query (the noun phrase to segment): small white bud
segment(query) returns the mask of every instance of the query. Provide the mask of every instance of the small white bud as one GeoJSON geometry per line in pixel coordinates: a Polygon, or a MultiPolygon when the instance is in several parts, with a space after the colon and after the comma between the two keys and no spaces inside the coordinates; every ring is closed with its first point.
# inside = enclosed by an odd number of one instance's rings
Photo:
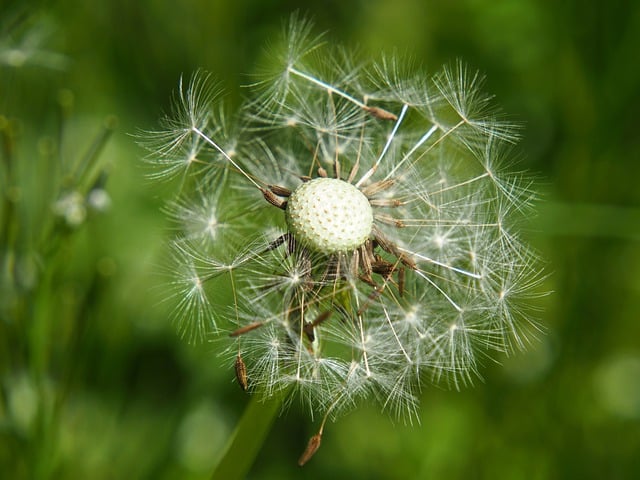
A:
{"type": "Polygon", "coordinates": [[[97,188],[90,191],[87,197],[87,202],[90,207],[94,210],[100,212],[104,212],[108,210],[111,204],[111,200],[109,195],[105,189],[97,188]]]}
{"type": "Polygon", "coordinates": [[[73,191],[64,195],[54,203],[53,208],[54,213],[64,218],[65,222],[71,227],[76,227],[82,224],[86,218],[86,208],[84,202],[84,197],[79,192],[73,191]]]}

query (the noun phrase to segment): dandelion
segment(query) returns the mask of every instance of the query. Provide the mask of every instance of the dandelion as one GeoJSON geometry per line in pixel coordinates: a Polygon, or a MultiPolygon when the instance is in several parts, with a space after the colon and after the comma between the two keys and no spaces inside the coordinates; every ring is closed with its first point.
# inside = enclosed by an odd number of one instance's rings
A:
{"type": "Polygon", "coordinates": [[[517,141],[517,127],[502,116],[481,91],[482,79],[458,62],[432,77],[402,67],[402,60],[392,57],[373,62],[356,62],[348,52],[323,43],[322,37],[313,36],[310,23],[294,19],[285,31],[285,51],[277,55],[278,69],[265,72],[248,90],[252,94],[231,125],[219,105],[218,89],[207,74],[198,71],[186,84],[181,81],[171,114],[163,120],[163,130],[145,135],[155,178],[180,178],[181,191],[171,211],[181,230],[174,243],[176,318],[181,332],[191,339],[221,338],[241,387],[261,396],[283,395],[303,400],[311,416],[321,415],[321,426],[299,461],[305,463],[319,447],[326,421],[366,401],[378,402],[383,409],[410,421],[416,416],[418,395],[423,385],[433,383],[459,388],[474,381],[485,358],[526,346],[537,329],[529,303],[543,277],[535,253],[519,238],[517,222],[529,213],[534,196],[526,174],[509,174],[509,146],[517,141]]]}

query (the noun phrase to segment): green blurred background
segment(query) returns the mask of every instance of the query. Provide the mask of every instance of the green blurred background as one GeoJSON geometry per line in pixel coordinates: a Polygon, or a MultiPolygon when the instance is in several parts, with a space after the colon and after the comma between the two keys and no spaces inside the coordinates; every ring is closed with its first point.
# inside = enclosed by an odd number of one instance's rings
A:
{"type": "Polygon", "coordinates": [[[3,132],[3,161],[11,157],[18,185],[2,184],[5,205],[11,205],[15,227],[2,241],[3,267],[0,330],[0,478],[126,479],[208,478],[249,398],[233,382],[232,366],[222,365],[211,345],[191,347],[180,340],[167,320],[167,305],[159,302],[164,243],[171,233],[160,209],[171,190],[146,179],[141,150],[130,133],[156,127],[180,75],[207,68],[224,83],[230,103],[239,103],[244,84],[266,45],[296,8],[314,18],[318,31],[330,30],[329,38],[375,55],[381,50],[409,52],[430,71],[458,57],[487,75],[486,88],[507,113],[526,124],[521,149],[523,166],[540,174],[543,200],[528,234],[549,264],[551,295],[543,300],[541,322],[548,332],[527,352],[486,365],[476,387],[458,392],[424,388],[420,425],[400,425],[374,409],[363,408],[328,426],[320,451],[301,471],[295,461],[317,427],[296,404],[277,420],[251,472],[251,478],[414,479],[533,479],[640,478],[640,127],[640,3],[633,1],[469,0],[319,1],[249,0],[217,1],[97,0],[33,2],[0,0],[0,128],[3,132]],[[66,165],[81,160],[104,125],[113,127],[113,115],[119,123],[95,162],[97,171],[106,171],[110,208],[73,229],[55,226],[56,242],[47,240],[51,182],[65,182],[51,173],[51,161],[66,165]]]}

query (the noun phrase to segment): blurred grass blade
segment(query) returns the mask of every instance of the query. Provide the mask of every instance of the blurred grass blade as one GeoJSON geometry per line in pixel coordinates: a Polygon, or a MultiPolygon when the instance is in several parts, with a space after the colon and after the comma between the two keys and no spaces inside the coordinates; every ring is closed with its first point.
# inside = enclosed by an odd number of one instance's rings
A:
{"type": "MultiPolygon", "coordinates": [[[[90,174],[106,145],[110,137],[113,133],[117,125],[117,120],[115,116],[109,116],[104,122],[101,130],[95,137],[93,141],[84,155],[78,159],[71,172],[71,178],[78,183],[86,182],[85,175],[90,174]]],[[[88,181],[92,182],[95,175],[91,175],[88,181]]],[[[86,189],[90,186],[86,184],[82,186],[86,189]]]]}
{"type": "Polygon", "coordinates": [[[256,457],[264,442],[274,420],[280,410],[283,396],[281,395],[276,398],[271,398],[266,401],[261,401],[258,395],[253,396],[227,445],[220,461],[216,467],[212,476],[212,480],[226,480],[245,479],[256,457]]]}

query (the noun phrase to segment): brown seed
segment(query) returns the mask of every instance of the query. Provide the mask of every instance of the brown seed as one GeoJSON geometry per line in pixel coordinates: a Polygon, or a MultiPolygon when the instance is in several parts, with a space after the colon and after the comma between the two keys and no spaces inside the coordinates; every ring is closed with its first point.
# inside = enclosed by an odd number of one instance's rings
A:
{"type": "Polygon", "coordinates": [[[395,265],[389,262],[385,261],[378,257],[372,264],[372,271],[386,278],[388,278],[394,273],[395,269],[395,265]]]}
{"type": "Polygon", "coordinates": [[[329,318],[333,312],[330,309],[319,314],[316,318],[312,323],[305,322],[304,327],[303,325],[303,330],[310,342],[315,342],[315,333],[314,329],[329,318]]]}
{"type": "Polygon", "coordinates": [[[397,182],[393,179],[388,179],[384,180],[381,180],[370,184],[362,188],[361,189],[362,193],[369,198],[379,193],[388,189],[393,186],[397,182]]]}
{"type": "Polygon", "coordinates": [[[288,239],[287,235],[289,234],[283,234],[274,240],[270,242],[265,252],[273,250],[277,248],[284,243],[284,241],[288,239]]]}
{"type": "Polygon", "coordinates": [[[240,353],[239,352],[236,358],[234,367],[235,367],[236,380],[243,391],[247,391],[248,385],[246,365],[244,362],[240,353]]]}
{"type": "Polygon", "coordinates": [[[269,189],[276,195],[283,197],[289,197],[292,193],[290,189],[277,185],[269,185],[269,189]]]}
{"type": "Polygon", "coordinates": [[[372,206],[387,207],[391,207],[393,208],[398,207],[404,205],[404,202],[401,201],[396,199],[370,199],[369,201],[372,206]]]}
{"type": "Polygon", "coordinates": [[[360,248],[361,256],[361,260],[363,272],[363,276],[371,281],[372,266],[371,265],[374,260],[375,262],[373,251],[373,245],[371,241],[367,240],[364,245],[360,248]]]}
{"type": "Polygon", "coordinates": [[[396,121],[398,117],[394,114],[388,111],[378,107],[365,106],[364,109],[373,116],[379,119],[383,120],[387,120],[396,121]]]}
{"type": "Polygon", "coordinates": [[[398,258],[404,265],[413,270],[417,270],[417,266],[415,260],[409,256],[408,256],[404,254],[399,254],[398,258]]]}
{"type": "Polygon", "coordinates": [[[312,323],[305,322],[303,328],[303,330],[307,337],[309,341],[309,342],[313,343],[315,341],[315,337],[314,326],[312,323]]]}
{"type": "Polygon", "coordinates": [[[240,328],[234,331],[229,334],[230,337],[236,337],[251,331],[260,327],[264,324],[262,321],[257,321],[250,324],[240,328]]]}
{"type": "Polygon", "coordinates": [[[287,202],[281,199],[275,194],[272,191],[264,189],[260,189],[265,199],[271,204],[281,209],[285,210],[286,208],[287,202]]]}
{"type": "Polygon", "coordinates": [[[298,461],[298,465],[302,466],[310,460],[312,456],[316,453],[320,446],[321,442],[322,435],[323,434],[319,433],[313,436],[312,436],[307,445],[306,449],[300,457],[298,461]]]}
{"type": "Polygon", "coordinates": [[[327,310],[327,311],[320,313],[317,317],[313,322],[312,324],[315,328],[316,327],[325,321],[331,316],[332,312],[331,310],[327,310]]]}
{"type": "Polygon", "coordinates": [[[378,285],[375,282],[370,275],[371,274],[360,274],[358,278],[363,282],[372,287],[377,288],[378,285]]]}
{"type": "Polygon", "coordinates": [[[376,229],[374,233],[377,245],[390,254],[395,256],[400,262],[409,268],[413,270],[417,268],[415,261],[409,256],[400,251],[395,244],[390,241],[385,237],[384,237],[380,231],[376,229]]]}

